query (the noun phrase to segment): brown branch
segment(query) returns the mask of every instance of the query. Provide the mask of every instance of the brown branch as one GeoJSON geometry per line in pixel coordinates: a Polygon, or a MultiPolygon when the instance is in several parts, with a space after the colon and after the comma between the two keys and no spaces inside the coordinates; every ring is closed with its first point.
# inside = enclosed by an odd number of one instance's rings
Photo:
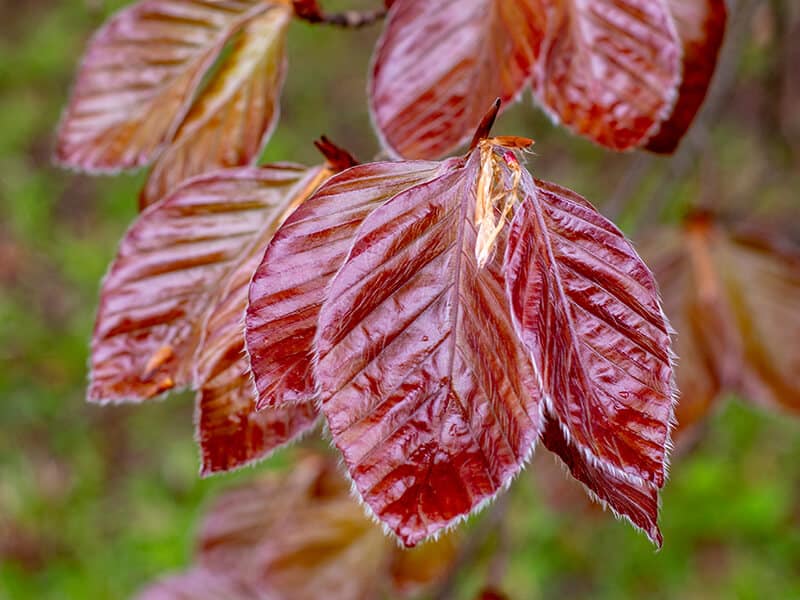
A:
{"type": "Polygon", "coordinates": [[[371,25],[383,19],[387,13],[387,8],[374,9],[365,11],[346,11],[339,13],[327,13],[322,9],[317,0],[292,0],[296,18],[314,24],[323,24],[346,28],[359,28],[371,25]]]}

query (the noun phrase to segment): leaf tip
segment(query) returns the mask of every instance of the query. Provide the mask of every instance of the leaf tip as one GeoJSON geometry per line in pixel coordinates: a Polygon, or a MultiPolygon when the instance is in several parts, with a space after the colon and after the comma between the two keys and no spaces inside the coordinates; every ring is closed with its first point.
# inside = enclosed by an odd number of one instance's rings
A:
{"type": "Polygon", "coordinates": [[[332,142],[327,136],[323,135],[319,140],[315,140],[314,144],[327,161],[329,167],[336,172],[345,170],[359,164],[359,162],[351,153],[332,142]]]}
{"type": "Polygon", "coordinates": [[[474,150],[478,145],[480,141],[489,137],[492,129],[502,106],[502,101],[500,97],[497,97],[487,112],[483,117],[474,135],[469,148],[470,151],[474,150]]]}

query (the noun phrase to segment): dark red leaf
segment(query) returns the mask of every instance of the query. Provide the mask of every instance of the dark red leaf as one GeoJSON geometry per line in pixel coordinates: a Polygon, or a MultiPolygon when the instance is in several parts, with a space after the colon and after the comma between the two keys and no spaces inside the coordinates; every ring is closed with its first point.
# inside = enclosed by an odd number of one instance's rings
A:
{"type": "Polygon", "coordinates": [[[602,462],[594,460],[574,444],[569,441],[558,421],[549,416],[546,423],[542,439],[545,446],[565,463],[573,477],[584,484],[590,496],[604,506],[612,509],[614,514],[625,517],[635,526],[643,530],[656,545],[661,547],[663,539],[657,523],[659,509],[658,496],[658,487],[652,483],[635,478],[621,476],[618,471],[607,468],[602,462]]]}
{"type": "Polygon", "coordinates": [[[285,35],[292,13],[288,5],[273,1],[269,9],[245,23],[236,37],[232,49],[199,95],[164,152],[158,159],[140,195],[140,206],[144,208],[162,198],[185,180],[209,171],[255,164],[277,120],[279,109],[279,99],[285,71],[285,35]]]}
{"type": "Polygon", "coordinates": [[[499,96],[505,104],[516,98],[527,84],[544,35],[544,12],[538,11],[535,0],[396,0],[392,4],[385,31],[376,52],[370,89],[372,113],[379,130],[389,148],[406,158],[437,158],[467,140],[491,103],[499,96]]]}
{"type": "Polygon", "coordinates": [[[92,345],[89,400],[104,402],[147,399],[174,388],[182,388],[190,383],[195,352],[207,316],[220,300],[230,277],[243,262],[264,247],[287,214],[327,176],[321,168],[308,170],[299,166],[284,165],[261,169],[243,169],[216,173],[191,181],[162,202],[152,206],[141,215],[125,236],[102,288],[100,305],[92,345]]]}
{"type": "MultiPolygon", "coordinates": [[[[536,381],[527,357],[517,341],[505,297],[500,261],[490,256],[482,267],[476,257],[483,248],[478,225],[478,181],[483,171],[482,152],[474,152],[468,162],[452,162],[437,179],[406,189],[370,214],[358,230],[347,259],[331,283],[319,317],[317,374],[322,404],[334,442],[342,452],[356,487],[371,511],[407,545],[412,546],[476,510],[506,486],[531,454],[541,427],[536,381]]],[[[511,177],[503,174],[491,191],[512,185],[511,177]]],[[[494,244],[502,249],[504,234],[500,230],[494,244]]]]}
{"type": "Polygon", "coordinates": [[[401,190],[433,178],[441,167],[438,163],[377,163],[355,167],[329,180],[317,193],[294,212],[275,235],[253,279],[246,321],[248,350],[259,397],[259,407],[277,406],[287,402],[300,402],[316,398],[316,386],[312,372],[313,342],[316,332],[318,315],[330,280],[345,260],[355,232],[367,215],[401,190]]]}
{"type": "Polygon", "coordinates": [[[677,101],[669,118],[661,124],[659,131],[647,144],[647,149],[655,152],[666,153],[673,152],[693,121],[707,93],[717,62],[717,58],[723,41],[727,18],[727,8],[725,0],[666,0],[676,24],[678,35],[683,46],[683,75],[677,101]]]}
{"type": "Polygon", "coordinates": [[[67,166],[89,171],[110,171],[141,166],[151,161],[180,125],[205,72],[211,67],[225,44],[251,17],[266,10],[266,5],[256,0],[144,0],[118,13],[93,37],[83,61],[74,91],[59,132],[56,159],[67,166]]]}
{"type": "Polygon", "coordinates": [[[563,188],[533,179],[524,171],[522,181],[523,198],[512,225],[506,257],[508,294],[517,331],[528,349],[541,381],[549,416],[557,421],[567,439],[589,462],[639,486],[647,481],[660,488],[664,482],[669,429],[673,414],[673,395],[669,327],[661,310],[654,278],[620,231],[593,209],[583,198],[563,188]]]}

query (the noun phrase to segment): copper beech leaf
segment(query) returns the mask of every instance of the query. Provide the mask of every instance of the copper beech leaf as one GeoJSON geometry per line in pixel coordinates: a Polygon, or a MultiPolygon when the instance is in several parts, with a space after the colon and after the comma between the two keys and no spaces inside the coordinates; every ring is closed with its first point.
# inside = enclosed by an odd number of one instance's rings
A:
{"type": "Polygon", "coordinates": [[[228,280],[259,246],[263,247],[288,213],[324,179],[323,168],[308,169],[292,165],[278,165],[262,169],[250,168],[214,173],[191,181],[163,201],[143,212],[125,235],[103,286],[93,340],[89,397],[92,401],[105,402],[148,399],[170,389],[186,387],[191,381],[193,359],[207,314],[220,300],[228,280]]]}
{"type": "Polygon", "coordinates": [[[226,43],[250,18],[266,10],[266,4],[256,0],[144,0],[121,11],[99,30],[90,43],[79,72],[73,93],[58,134],[56,159],[67,166],[88,171],[111,171],[142,166],[150,162],[178,128],[206,71],[211,68],[226,43]]]}
{"type": "Polygon", "coordinates": [[[436,2],[425,0],[397,0],[392,5],[385,31],[376,51],[370,88],[371,106],[375,122],[388,147],[406,158],[438,158],[466,140],[490,103],[497,97],[508,103],[517,97],[527,83],[544,34],[543,14],[538,11],[534,0],[447,0],[436,2]]]}
{"type": "Polygon", "coordinates": [[[285,164],[259,168],[244,168],[218,172],[192,180],[172,195],[142,213],[124,239],[104,285],[92,349],[92,370],[89,399],[102,402],[146,399],[169,390],[189,386],[197,390],[197,433],[205,474],[232,469],[260,459],[313,427],[318,415],[312,402],[255,413],[256,397],[244,348],[244,318],[249,282],[272,235],[286,216],[332,173],[327,167],[311,168],[285,164]]]}
{"type": "Polygon", "coordinates": [[[434,158],[448,152],[468,138],[489,102],[497,96],[506,102],[517,98],[529,83],[545,112],[577,133],[611,149],[624,150],[644,145],[672,111],[681,77],[681,47],[673,20],[665,2],[658,0],[452,0],[434,3],[424,0],[398,0],[392,3],[386,28],[375,55],[370,91],[372,111],[379,131],[390,150],[409,158],[434,158]]]}
{"type": "MultiPolygon", "coordinates": [[[[476,185],[482,172],[482,154],[475,151],[467,161],[453,161],[437,178],[404,190],[373,211],[360,225],[346,260],[331,282],[319,316],[316,370],[322,407],[335,444],[341,451],[356,488],[372,512],[410,547],[469,514],[502,490],[530,456],[542,425],[535,376],[514,331],[504,292],[505,282],[499,260],[492,260],[480,267],[476,255],[479,232],[476,223],[476,185]]],[[[505,240],[501,229],[495,242],[501,248],[505,240]]]]}
{"type": "Polygon", "coordinates": [[[796,378],[800,369],[800,353],[796,342],[800,333],[800,319],[795,308],[800,302],[800,249],[780,233],[766,227],[749,230],[729,230],[706,213],[690,216],[682,229],[668,229],[652,236],[647,245],[663,293],[666,310],[674,322],[677,332],[676,348],[687,355],[679,364],[677,375],[683,396],[677,413],[680,429],[686,429],[704,417],[716,403],[723,392],[735,392],[759,405],[800,414],[800,387],[796,378]]]}
{"type": "Polygon", "coordinates": [[[683,73],[678,99],[669,118],[661,124],[659,131],[647,144],[647,149],[655,152],[670,153],[674,151],[683,136],[689,128],[702,103],[706,96],[717,62],[718,55],[723,42],[727,18],[727,6],[725,0],[668,0],[667,3],[676,24],[677,32],[683,46],[683,73]]]}
{"type": "Polygon", "coordinates": [[[245,23],[234,39],[233,47],[206,87],[202,90],[172,139],[169,146],[158,159],[140,195],[140,206],[144,207],[160,199],[184,180],[207,171],[248,165],[256,162],[277,119],[279,110],[279,98],[285,71],[285,34],[292,15],[289,5],[274,2],[268,9],[245,23]]]}
{"type": "Polygon", "coordinates": [[[521,203],[513,220],[505,259],[508,295],[516,328],[533,361],[542,386],[548,416],[557,422],[566,440],[578,450],[589,464],[639,487],[647,482],[659,488],[664,484],[674,393],[668,322],[661,311],[654,277],[619,230],[581,197],[571,191],[543,181],[534,181],[527,172],[522,172],[521,203]]]}
{"type": "Polygon", "coordinates": [[[291,215],[274,236],[252,280],[246,323],[248,353],[259,397],[258,404],[260,408],[316,399],[316,386],[312,371],[313,346],[320,308],[325,298],[326,287],[347,256],[355,231],[368,214],[400,191],[434,177],[441,167],[438,163],[411,162],[407,163],[379,163],[357,166],[330,179],[306,202],[291,215]]]}
{"type": "Polygon", "coordinates": [[[379,600],[389,591],[403,593],[431,585],[444,575],[454,560],[455,536],[449,536],[420,550],[403,551],[383,535],[379,527],[366,518],[361,508],[350,495],[347,483],[338,473],[334,461],[316,456],[307,456],[296,463],[290,473],[267,476],[224,494],[206,516],[198,541],[197,565],[187,572],[156,585],[156,589],[170,590],[175,595],[147,596],[148,591],[139,598],[150,600],[171,600],[180,598],[185,585],[194,586],[193,579],[212,580],[223,575],[232,589],[254,589],[267,598],[286,600],[306,600],[322,596],[335,600],[379,600]]]}

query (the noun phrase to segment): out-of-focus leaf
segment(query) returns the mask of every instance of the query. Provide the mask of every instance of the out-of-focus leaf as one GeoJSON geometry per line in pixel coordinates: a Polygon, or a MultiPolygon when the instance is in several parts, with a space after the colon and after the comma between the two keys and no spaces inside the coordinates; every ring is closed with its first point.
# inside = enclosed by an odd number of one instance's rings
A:
{"type": "Polygon", "coordinates": [[[278,117],[280,93],[285,71],[285,33],[291,18],[291,8],[286,4],[274,3],[267,11],[251,19],[237,35],[231,52],[198,97],[166,150],[158,159],[140,196],[140,206],[145,207],[162,198],[184,180],[215,169],[244,166],[255,162],[278,117]]]}
{"type": "Polygon", "coordinates": [[[377,49],[370,88],[372,112],[380,132],[391,149],[407,158],[438,158],[467,139],[491,102],[499,96],[506,103],[516,98],[529,80],[532,66],[544,37],[544,14],[536,10],[536,0],[397,0],[392,5],[385,31],[377,49]]]}
{"type": "MultiPolygon", "coordinates": [[[[335,443],[342,452],[356,487],[373,513],[410,547],[462,518],[498,493],[518,472],[531,452],[541,428],[537,383],[527,356],[516,338],[505,295],[501,260],[491,259],[480,268],[476,257],[479,237],[476,221],[479,177],[484,173],[483,152],[474,152],[467,161],[452,161],[439,177],[403,191],[371,213],[361,224],[349,255],[331,283],[319,316],[317,373],[322,407],[335,443]]],[[[512,173],[501,171],[492,189],[513,186],[512,173]]],[[[502,249],[506,238],[500,229],[495,242],[502,249]]]]}
{"type": "Polygon", "coordinates": [[[171,389],[184,387],[191,382],[193,359],[207,315],[221,299],[230,278],[241,264],[249,259],[259,246],[263,248],[291,209],[311,193],[324,177],[322,168],[309,169],[288,164],[261,169],[249,168],[220,172],[192,180],[169,197],[142,213],[123,239],[116,258],[102,287],[100,305],[92,343],[90,401],[105,402],[147,399],[171,389]]]}
{"type": "Polygon", "coordinates": [[[413,596],[441,580],[457,560],[459,547],[459,537],[454,533],[449,533],[412,549],[398,548],[395,552],[390,567],[390,573],[393,587],[397,592],[406,596],[413,596]]]}
{"type": "Polygon", "coordinates": [[[681,357],[677,374],[682,397],[678,418],[681,428],[686,428],[704,416],[722,391],[735,392],[761,405],[782,408],[794,413],[800,412],[800,352],[797,342],[800,337],[800,320],[796,308],[800,303],[800,249],[782,239],[779,232],[771,230],[729,231],[705,214],[689,218],[683,230],[666,230],[652,237],[648,243],[668,313],[676,325],[678,349],[687,353],[681,357]]]}
{"type": "Polygon", "coordinates": [[[180,125],[205,72],[210,68],[230,37],[253,16],[266,9],[266,5],[256,0],[144,0],[118,13],[95,36],[89,46],[78,76],[74,91],[59,132],[56,159],[67,166],[88,171],[110,171],[141,166],[149,162],[180,125]]]}
{"type": "MultiPolygon", "coordinates": [[[[199,566],[188,572],[189,585],[193,584],[192,575],[199,572],[211,577],[224,576],[231,589],[255,589],[266,595],[284,600],[306,600],[323,596],[335,600],[377,600],[383,597],[393,579],[390,575],[393,565],[403,564],[403,583],[413,580],[426,584],[431,583],[449,568],[454,553],[446,551],[436,555],[436,548],[451,548],[455,541],[450,537],[428,549],[424,555],[432,560],[423,564],[421,558],[414,558],[415,550],[406,555],[366,517],[357,502],[350,497],[349,486],[337,471],[333,461],[312,456],[299,461],[289,473],[267,477],[225,494],[210,511],[200,534],[198,560],[199,566]]],[[[155,596],[146,600],[181,598],[180,578],[176,578],[171,588],[176,595],[155,596]]]]}
{"type": "Polygon", "coordinates": [[[326,287],[347,256],[355,232],[365,217],[373,210],[400,191],[434,177],[440,167],[438,163],[377,163],[355,167],[329,180],[283,224],[272,240],[252,280],[247,318],[247,343],[251,366],[259,395],[258,407],[278,406],[284,403],[313,400],[317,394],[312,368],[313,346],[320,306],[324,300],[326,287]]]}
{"type": "MultiPolygon", "coordinates": [[[[654,278],[620,231],[579,195],[553,184],[534,180],[524,171],[521,184],[522,198],[512,224],[505,260],[508,296],[516,328],[533,361],[544,392],[547,416],[555,422],[570,451],[557,452],[592,491],[639,525],[628,504],[636,505],[638,499],[604,487],[607,480],[629,481],[632,489],[663,486],[670,425],[673,415],[673,395],[669,327],[660,307],[654,278]],[[588,465],[597,475],[585,472],[588,465]]],[[[652,513],[646,530],[657,543],[656,514],[652,513]]]]}
{"type": "Polygon", "coordinates": [[[724,37],[727,18],[727,8],[725,0],[668,0],[667,3],[676,24],[678,34],[683,46],[683,75],[678,98],[670,117],[661,124],[659,131],[647,144],[647,149],[655,152],[672,153],[688,129],[704,100],[717,64],[717,59],[724,37]]]}
{"type": "Polygon", "coordinates": [[[554,118],[577,133],[611,149],[624,150],[644,145],[671,113],[681,78],[681,46],[673,20],[665,3],[648,0],[564,0],[448,0],[440,3],[423,0],[398,0],[392,3],[387,26],[375,57],[370,92],[374,119],[387,147],[408,158],[434,158],[451,150],[467,138],[488,104],[498,96],[508,104],[530,83],[542,107],[554,118]]]}
{"type": "Polygon", "coordinates": [[[536,9],[547,16],[547,40],[539,62],[533,72],[532,88],[540,104],[557,121],[599,144],[615,150],[625,150],[641,146],[657,131],[659,124],[672,110],[681,77],[681,47],[674,25],[665,2],[648,0],[536,0],[536,9]]]}
{"type": "Polygon", "coordinates": [[[137,596],[138,600],[284,600],[258,585],[240,581],[224,574],[213,572],[203,568],[195,568],[185,573],[168,577],[154,584],[137,596]]]}

